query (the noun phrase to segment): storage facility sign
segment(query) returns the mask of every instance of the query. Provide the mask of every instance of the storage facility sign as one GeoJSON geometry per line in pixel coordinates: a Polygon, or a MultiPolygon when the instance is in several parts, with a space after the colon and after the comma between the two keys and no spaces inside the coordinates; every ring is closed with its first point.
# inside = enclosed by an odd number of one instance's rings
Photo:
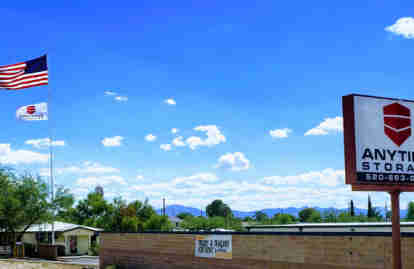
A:
{"type": "Polygon", "coordinates": [[[414,185],[414,138],[412,134],[413,125],[414,101],[357,95],[343,96],[344,131],[346,183],[351,184],[399,185],[414,185]]]}
{"type": "Polygon", "coordinates": [[[209,258],[228,259],[232,259],[232,235],[197,235],[195,245],[195,256],[198,257],[209,258]]]}

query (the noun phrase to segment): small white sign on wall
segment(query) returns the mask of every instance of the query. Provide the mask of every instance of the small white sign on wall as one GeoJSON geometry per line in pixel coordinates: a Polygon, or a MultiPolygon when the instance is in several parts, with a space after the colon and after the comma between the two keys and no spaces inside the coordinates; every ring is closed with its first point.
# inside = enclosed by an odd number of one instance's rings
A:
{"type": "Polygon", "coordinates": [[[232,259],[232,235],[197,235],[195,245],[195,256],[198,257],[209,258],[228,259],[232,259]]]}

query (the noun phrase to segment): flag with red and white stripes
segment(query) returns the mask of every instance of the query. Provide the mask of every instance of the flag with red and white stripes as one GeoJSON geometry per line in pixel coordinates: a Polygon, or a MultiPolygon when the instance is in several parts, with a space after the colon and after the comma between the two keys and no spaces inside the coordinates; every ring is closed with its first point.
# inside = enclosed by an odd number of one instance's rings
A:
{"type": "Polygon", "coordinates": [[[19,90],[25,88],[33,87],[48,84],[48,76],[47,59],[45,55],[38,58],[24,62],[19,63],[11,65],[0,66],[0,89],[2,88],[10,90],[19,90]]]}

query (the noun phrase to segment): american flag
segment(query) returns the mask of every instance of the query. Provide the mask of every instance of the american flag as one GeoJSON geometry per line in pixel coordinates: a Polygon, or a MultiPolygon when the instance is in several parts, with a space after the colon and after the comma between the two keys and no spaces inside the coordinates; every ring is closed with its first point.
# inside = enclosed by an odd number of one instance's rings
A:
{"type": "Polygon", "coordinates": [[[18,63],[12,65],[0,66],[0,88],[12,90],[16,90],[48,84],[48,76],[47,59],[45,55],[38,58],[24,62],[18,63]]]}

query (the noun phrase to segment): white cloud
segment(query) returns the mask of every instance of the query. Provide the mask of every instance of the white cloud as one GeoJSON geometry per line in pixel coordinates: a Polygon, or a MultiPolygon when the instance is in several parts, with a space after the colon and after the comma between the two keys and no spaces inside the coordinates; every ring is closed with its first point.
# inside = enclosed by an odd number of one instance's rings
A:
{"type": "MultiPolygon", "coordinates": [[[[40,139],[33,139],[25,141],[25,144],[30,145],[31,145],[36,148],[41,149],[39,148],[44,148],[49,147],[50,143],[50,139],[48,138],[44,138],[40,139]]],[[[61,146],[65,146],[65,142],[62,140],[55,140],[57,141],[53,141],[52,144],[54,147],[61,146]]]]}
{"type": "Polygon", "coordinates": [[[76,181],[76,185],[78,186],[85,187],[91,187],[99,185],[103,186],[115,183],[116,184],[126,185],[124,178],[120,176],[113,175],[111,176],[91,177],[84,177],[80,178],[76,181]]]}
{"type": "Polygon", "coordinates": [[[104,166],[99,163],[95,162],[84,162],[83,166],[79,169],[79,173],[86,173],[99,174],[114,173],[118,173],[121,171],[117,168],[116,168],[108,166],[104,166]]]}
{"type": "Polygon", "coordinates": [[[330,133],[342,132],[343,130],[343,118],[338,116],[334,118],[327,118],[316,127],[313,128],[309,130],[305,133],[305,136],[312,135],[326,135],[330,133]]]}
{"type": "Polygon", "coordinates": [[[121,143],[124,138],[121,136],[115,136],[113,137],[109,137],[105,138],[100,142],[106,147],[112,147],[121,146],[121,143]]]}
{"type": "Polygon", "coordinates": [[[272,185],[292,185],[305,184],[320,185],[332,187],[345,183],[345,175],[344,170],[336,170],[329,168],[320,171],[313,171],[305,173],[292,176],[276,176],[266,177],[261,181],[265,184],[272,185]]]}
{"type": "Polygon", "coordinates": [[[238,171],[245,170],[249,169],[250,165],[250,161],[246,158],[244,154],[240,152],[237,152],[233,153],[229,153],[222,155],[218,160],[218,164],[216,165],[217,169],[219,167],[227,168],[233,171],[238,171]]]}
{"type": "Polygon", "coordinates": [[[117,95],[117,93],[112,91],[108,91],[110,90],[104,92],[106,96],[112,96],[117,95]]]}
{"type": "Polygon", "coordinates": [[[179,132],[179,129],[175,128],[172,128],[171,131],[172,134],[177,134],[175,133],[179,132]]]}
{"type": "MultiPolygon", "coordinates": [[[[201,208],[204,208],[215,199],[221,199],[226,203],[230,205],[233,210],[245,210],[252,211],[267,208],[315,206],[326,207],[332,206],[345,208],[352,198],[359,208],[366,206],[367,193],[352,192],[349,186],[344,185],[344,174],[343,170],[337,170],[330,168],[319,171],[314,171],[285,177],[279,176],[269,177],[253,181],[220,179],[216,175],[208,173],[198,173],[191,176],[179,177],[174,178],[168,181],[153,181],[146,184],[137,184],[133,186],[128,186],[128,191],[132,193],[142,193],[142,197],[148,197],[153,205],[161,205],[163,197],[168,197],[169,204],[178,204],[201,208]]],[[[375,193],[372,197],[374,202],[378,199],[383,205],[383,200],[376,198],[375,193]]],[[[379,198],[387,195],[378,194],[379,198]]]]}
{"type": "Polygon", "coordinates": [[[136,178],[137,180],[141,180],[145,178],[144,177],[143,175],[137,175],[136,178]]]}
{"type": "Polygon", "coordinates": [[[39,176],[44,177],[48,177],[50,174],[50,169],[48,168],[40,168],[39,171],[39,176]]]}
{"type": "Polygon", "coordinates": [[[209,173],[199,173],[194,175],[186,177],[178,177],[172,180],[173,184],[179,184],[184,183],[189,185],[193,185],[199,183],[211,183],[216,182],[219,180],[217,176],[215,174],[209,173]]]}
{"type": "Polygon", "coordinates": [[[169,105],[176,105],[176,101],[174,99],[170,98],[165,100],[164,99],[164,103],[168,104],[169,105]]]}
{"type": "Polygon", "coordinates": [[[126,96],[117,96],[113,99],[117,100],[115,101],[124,102],[128,101],[128,97],[126,96]]]}
{"type": "Polygon", "coordinates": [[[183,137],[181,136],[179,137],[174,138],[172,144],[177,147],[181,147],[186,146],[185,142],[183,141],[183,137]]]}
{"type": "Polygon", "coordinates": [[[188,138],[187,137],[186,142],[192,150],[194,150],[199,146],[205,145],[204,144],[203,140],[200,137],[192,136],[188,138]]]}
{"type": "Polygon", "coordinates": [[[109,90],[104,92],[106,96],[111,96],[111,97],[113,96],[115,101],[120,102],[124,102],[128,101],[128,97],[126,96],[122,96],[117,94],[119,93],[112,91],[110,91],[109,90]]]}
{"type": "Polygon", "coordinates": [[[405,38],[410,39],[414,39],[414,18],[412,17],[403,17],[399,19],[398,19],[395,24],[392,25],[385,28],[385,30],[394,34],[403,36],[405,38]]]}
{"type": "Polygon", "coordinates": [[[10,144],[0,144],[0,163],[3,164],[10,164],[14,165],[19,164],[44,163],[47,163],[49,159],[49,155],[47,154],[43,154],[31,151],[23,150],[12,150],[10,144]]]}
{"type": "Polygon", "coordinates": [[[76,197],[74,198],[81,199],[85,198],[85,197],[91,190],[91,189],[84,187],[75,187],[77,188],[72,188],[72,194],[76,197]]]}
{"type": "Polygon", "coordinates": [[[56,169],[56,173],[61,174],[65,174],[78,173],[82,173],[82,168],[77,166],[67,166],[69,167],[57,168],[56,169]]]}
{"type": "Polygon", "coordinates": [[[52,142],[52,145],[55,146],[65,146],[65,142],[62,140],[56,140],[52,142]]]}
{"type": "MultiPolygon", "coordinates": [[[[80,166],[73,165],[65,167],[57,168],[53,171],[58,175],[69,174],[101,174],[118,173],[121,171],[117,168],[112,167],[108,166],[105,166],[97,162],[92,162],[86,161],[80,166]]],[[[49,174],[49,168],[41,168],[40,171],[40,175],[48,176],[49,174]]]]}
{"type": "Polygon", "coordinates": [[[282,128],[284,129],[280,129],[270,130],[270,135],[274,138],[287,138],[290,132],[291,134],[292,130],[288,128],[282,128]]]}
{"type": "Polygon", "coordinates": [[[149,135],[145,136],[145,140],[150,142],[155,141],[157,137],[152,134],[147,134],[149,135]]]}
{"type": "Polygon", "coordinates": [[[197,136],[192,136],[186,139],[186,142],[192,150],[195,150],[197,147],[204,146],[210,147],[221,143],[225,143],[226,141],[226,137],[220,132],[219,128],[215,125],[207,125],[205,126],[199,126],[194,128],[195,131],[199,131],[206,132],[207,138],[203,140],[203,139],[197,136]]]}
{"type": "Polygon", "coordinates": [[[172,149],[171,144],[162,144],[161,143],[160,148],[165,151],[170,151],[172,149]]]}

